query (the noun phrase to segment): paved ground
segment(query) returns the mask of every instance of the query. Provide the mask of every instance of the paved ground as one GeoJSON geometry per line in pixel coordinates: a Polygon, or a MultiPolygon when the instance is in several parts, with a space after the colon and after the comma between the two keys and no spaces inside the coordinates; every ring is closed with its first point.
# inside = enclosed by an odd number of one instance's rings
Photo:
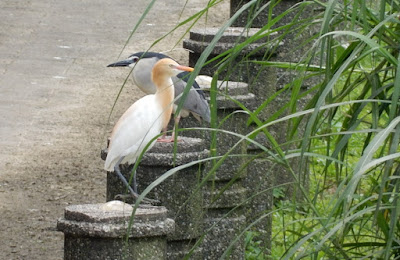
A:
{"type": "MultiPolygon", "coordinates": [[[[105,173],[102,169],[103,163],[99,157],[99,151],[103,147],[109,130],[117,118],[141,93],[130,84],[123,91],[109,125],[107,119],[118,91],[128,71],[122,69],[106,68],[107,64],[116,61],[130,33],[149,1],[103,0],[60,1],[51,0],[30,1],[1,0],[0,5],[0,137],[0,255],[0,259],[63,259],[63,235],[55,231],[56,219],[62,216],[65,205],[101,202],[105,200],[105,173]]],[[[189,0],[185,7],[185,1],[165,0],[157,2],[122,53],[122,58],[133,52],[148,49],[152,42],[173,28],[179,20],[202,9],[208,0],[189,0]]],[[[176,38],[185,31],[181,29],[151,49],[158,51],[166,51],[176,47],[169,54],[185,64],[187,55],[176,38]]],[[[225,2],[208,14],[207,26],[218,26],[227,19],[229,2],[225,2]]]]}

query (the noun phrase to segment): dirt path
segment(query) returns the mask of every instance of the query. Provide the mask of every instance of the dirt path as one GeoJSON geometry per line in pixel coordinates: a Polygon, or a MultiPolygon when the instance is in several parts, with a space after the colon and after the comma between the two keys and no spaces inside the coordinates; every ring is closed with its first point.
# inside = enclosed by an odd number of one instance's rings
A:
{"type": "MultiPolygon", "coordinates": [[[[56,219],[61,217],[65,206],[75,204],[104,202],[105,198],[105,173],[102,169],[103,163],[99,157],[100,150],[104,145],[106,135],[119,115],[142,93],[130,84],[124,89],[110,124],[106,124],[108,115],[117,93],[128,70],[106,68],[107,64],[116,61],[130,33],[149,1],[98,0],[66,1],[45,0],[41,1],[25,1],[1,0],[0,5],[0,83],[0,146],[0,259],[63,259],[63,234],[55,231],[56,219]]],[[[185,1],[168,0],[157,2],[122,54],[123,58],[133,52],[147,49],[153,41],[174,27],[178,20],[196,12],[205,6],[207,0],[189,0],[182,17],[180,15],[185,1]]],[[[207,26],[218,26],[229,17],[229,0],[208,15],[207,26]]],[[[157,52],[172,49],[177,42],[175,34],[154,47],[157,52]]],[[[177,49],[167,53],[185,64],[187,55],[179,43],[177,49]]]]}

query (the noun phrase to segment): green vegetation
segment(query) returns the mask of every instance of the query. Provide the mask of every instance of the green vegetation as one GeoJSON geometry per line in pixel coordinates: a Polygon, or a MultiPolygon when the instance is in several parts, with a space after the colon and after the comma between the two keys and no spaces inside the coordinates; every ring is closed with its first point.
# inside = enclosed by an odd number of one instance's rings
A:
{"type": "MultiPolygon", "coordinates": [[[[400,72],[398,68],[400,57],[400,2],[391,0],[354,0],[308,1],[300,2],[284,13],[274,17],[274,8],[281,1],[271,1],[264,5],[257,5],[260,1],[249,1],[236,15],[248,8],[255,8],[251,14],[257,15],[259,11],[271,14],[267,24],[254,36],[213,60],[218,61],[211,91],[211,106],[215,105],[216,78],[219,72],[229,68],[240,51],[253,41],[264,39],[267,44],[276,48],[290,36],[297,42],[293,51],[300,51],[303,55],[295,62],[289,60],[271,61],[267,53],[263,61],[242,60],[243,63],[255,63],[259,65],[295,72],[296,77],[261,105],[256,111],[249,111],[243,106],[250,116],[249,122],[258,127],[254,132],[242,137],[242,141],[247,141],[257,134],[265,135],[272,148],[263,147],[265,160],[274,161],[287,168],[293,176],[293,182],[286,185],[298,188],[293,193],[301,196],[285,196],[285,184],[275,188],[273,193],[276,200],[272,211],[264,214],[272,216],[273,222],[271,255],[267,255],[257,235],[257,230],[244,232],[247,250],[246,259],[400,259],[400,224],[399,219],[400,203],[399,198],[400,180],[399,151],[400,129],[399,122],[400,72]],[[269,131],[269,127],[283,122],[287,124],[286,141],[280,144],[269,131]],[[281,97],[286,101],[266,121],[261,115],[275,99],[281,97]],[[282,20],[289,16],[294,19],[282,25],[282,20]],[[306,100],[305,106],[299,106],[298,99],[306,100]],[[314,32],[311,37],[303,37],[304,33],[314,32]],[[307,181],[300,180],[299,176],[307,176],[307,181]],[[271,36],[278,32],[278,37],[271,36]]],[[[225,29],[233,23],[235,16],[221,26],[220,31],[202,54],[190,79],[189,84],[207,61],[208,56],[225,29]]],[[[205,8],[176,26],[188,25],[192,26],[211,8],[215,8],[221,1],[211,0],[205,8]]],[[[213,160],[224,160],[227,156],[213,157],[213,160]]],[[[177,169],[165,174],[164,179],[173,174],[177,169]]],[[[148,187],[142,195],[144,197],[152,187],[148,187]]],[[[214,120],[211,127],[218,128],[214,120]]],[[[250,15],[248,27],[253,19],[250,15]]]]}
{"type": "MultiPolygon", "coordinates": [[[[272,258],[295,259],[400,259],[399,184],[399,111],[400,73],[398,69],[400,40],[399,1],[311,1],[303,4],[321,8],[321,13],[310,20],[297,21],[290,29],[292,33],[300,33],[307,28],[320,28],[303,59],[296,64],[281,62],[264,62],[266,66],[272,66],[289,69],[297,69],[297,80],[285,87],[291,92],[291,101],[286,105],[290,110],[291,115],[287,137],[297,144],[297,150],[287,151],[286,156],[295,154],[304,164],[301,168],[309,177],[308,190],[304,186],[301,190],[303,197],[301,201],[297,198],[282,200],[275,204],[275,211],[273,218],[272,258]],[[303,93],[313,93],[313,97],[306,105],[307,116],[303,116],[295,102],[302,94],[297,88],[297,82],[303,82],[310,76],[318,79],[316,84],[303,93]],[[304,122],[305,128],[303,134],[297,131],[300,122],[304,122]]],[[[301,12],[301,4],[296,8],[301,12]]],[[[299,169],[292,168],[293,173],[299,169]]]]}

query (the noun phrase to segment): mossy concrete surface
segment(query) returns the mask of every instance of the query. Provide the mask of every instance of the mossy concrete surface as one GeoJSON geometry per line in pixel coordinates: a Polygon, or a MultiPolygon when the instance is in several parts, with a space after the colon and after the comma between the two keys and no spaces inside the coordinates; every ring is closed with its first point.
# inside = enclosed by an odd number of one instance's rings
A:
{"type": "Polygon", "coordinates": [[[133,212],[132,207],[108,208],[107,204],[113,203],[114,201],[106,203],[94,204],[74,205],[66,207],[64,217],[58,220],[57,226],[58,230],[63,232],[65,237],[64,242],[64,260],[81,259],[103,260],[124,259],[147,259],[162,260],[166,259],[167,251],[167,235],[174,231],[175,224],[173,220],[167,217],[167,209],[164,207],[140,207],[136,209],[131,228],[129,228],[133,212]]]}

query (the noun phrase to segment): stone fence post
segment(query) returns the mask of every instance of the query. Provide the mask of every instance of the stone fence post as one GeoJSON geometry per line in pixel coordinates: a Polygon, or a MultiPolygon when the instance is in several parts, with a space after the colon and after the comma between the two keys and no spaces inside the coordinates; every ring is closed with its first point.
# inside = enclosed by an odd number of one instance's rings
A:
{"type": "MultiPolygon", "coordinates": [[[[286,35],[280,39],[280,45],[276,50],[276,54],[270,57],[269,61],[288,62],[295,63],[300,61],[305,57],[307,52],[312,45],[314,41],[308,41],[319,31],[319,27],[316,25],[312,27],[310,25],[307,30],[295,31],[289,32],[285,30],[279,31],[276,37],[280,37],[284,34],[286,35]]],[[[273,6],[273,12],[270,11],[271,6],[268,6],[255,17],[254,17],[259,8],[269,3],[271,0],[259,0],[254,7],[249,9],[240,15],[233,25],[241,27],[248,26],[248,20],[249,14],[253,19],[250,27],[255,29],[264,27],[270,20],[277,17],[297,4],[303,2],[300,0],[283,0],[273,6]]],[[[290,24],[297,15],[297,24],[302,19],[306,19],[313,16],[314,12],[318,11],[316,5],[308,5],[300,15],[295,11],[288,13],[278,21],[271,28],[273,29],[290,24]]],[[[298,75],[296,71],[288,69],[282,69],[280,68],[275,70],[275,87],[276,91],[282,89],[286,84],[291,84],[298,75]]],[[[270,112],[266,113],[266,116],[270,116],[283,106],[282,105],[289,101],[291,92],[287,91],[278,96],[270,105],[270,112]]],[[[299,172],[297,177],[303,185],[308,186],[308,167],[306,162],[301,162],[297,159],[292,159],[290,163],[294,169],[301,163],[304,163],[304,172],[299,172]]],[[[288,172],[275,166],[280,174],[276,174],[274,184],[278,185],[293,182],[293,177],[288,172]]],[[[274,132],[274,137],[278,139],[280,144],[286,142],[287,123],[277,124],[278,128],[272,128],[274,132]],[[279,129],[283,134],[279,136],[279,129]]],[[[311,86],[317,85],[321,78],[315,77],[311,77],[304,80],[301,87],[302,94],[311,86]]],[[[231,16],[245,4],[250,0],[230,0],[230,14],[231,16]]],[[[308,95],[297,99],[297,111],[301,110],[305,108],[308,101],[312,99],[315,93],[309,93],[308,95]]],[[[301,192],[297,189],[297,185],[292,185],[286,187],[286,193],[288,197],[295,192],[297,197],[302,197],[301,192]]],[[[305,128],[305,120],[302,121],[297,130],[300,137],[305,128]]],[[[285,149],[292,149],[296,147],[293,145],[282,148],[285,149]]],[[[311,61],[315,65],[319,66],[319,62],[311,61]]]]}
{"type": "MultiPolygon", "coordinates": [[[[181,259],[188,254],[196,243],[203,231],[203,193],[200,185],[202,178],[204,167],[204,163],[199,163],[179,171],[156,187],[147,195],[150,198],[158,200],[168,209],[168,217],[175,220],[175,231],[168,235],[168,259],[181,259]]],[[[137,178],[139,193],[142,191],[155,180],[171,169],[188,163],[208,157],[209,153],[205,146],[204,140],[196,138],[184,137],[178,136],[179,140],[177,144],[177,150],[174,152],[174,143],[156,143],[153,148],[144,155],[137,170],[137,178]]],[[[113,172],[109,172],[107,176],[107,200],[112,200],[116,195],[124,193],[126,189],[122,183],[113,172]]],[[[202,252],[201,248],[196,248],[192,254],[190,259],[202,259],[202,252]]],[[[132,167],[127,167],[121,172],[129,179],[132,167]]]]}
{"type": "MultiPolygon", "coordinates": [[[[222,255],[239,235],[246,225],[245,204],[247,190],[243,185],[243,180],[248,174],[247,169],[243,166],[246,162],[247,141],[241,141],[218,168],[215,173],[210,172],[214,166],[213,162],[208,164],[205,172],[207,175],[208,181],[204,191],[206,215],[204,221],[205,229],[204,249],[204,259],[212,260],[220,258],[222,255]]],[[[248,133],[248,129],[244,123],[248,118],[248,114],[240,112],[240,107],[230,99],[231,98],[249,107],[253,107],[255,102],[255,94],[249,93],[247,84],[236,82],[226,82],[218,81],[217,110],[217,118],[218,130],[226,130],[233,133],[245,135],[248,133]],[[229,98],[222,94],[228,94],[229,98]]],[[[231,150],[241,139],[237,136],[217,131],[215,134],[217,155],[223,156],[231,150]]],[[[233,245],[229,259],[244,259],[244,237],[242,237],[233,245]]]]}
{"type": "Polygon", "coordinates": [[[106,203],[78,205],[74,205],[66,207],[64,217],[58,220],[56,228],[64,233],[64,260],[86,259],[95,260],[110,260],[121,259],[140,260],[144,259],[159,260],[167,260],[167,235],[174,231],[174,220],[167,218],[167,209],[164,207],[156,207],[138,208],[135,213],[133,225],[128,230],[128,224],[132,214],[132,206],[118,201],[113,201],[106,203]]]}
{"type": "MultiPolygon", "coordinates": [[[[229,80],[231,86],[234,82],[245,86],[239,95],[234,92],[233,88],[227,92],[233,99],[237,99],[251,111],[255,110],[259,105],[276,92],[276,70],[253,63],[243,62],[242,59],[263,61],[268,53],[274,52],[261,40],[246,47],[232,62],[226,70],[217,72],[221,81],[229,80]],[[245,99],[243,98],[250,95],[254,97],[245,99]]],[[[247,146],[245,141],[242,152],[243,157],[229,159],[235,163],[230,162],[228,167],[221,167],[220,172],[224,172],[235,173],[240,169],[243,173],[240,179],[241,181],[240,185],[247,190],[243,197],[247,201],[245,209],[242,213],[247,218],[246,223],[250,224],[267,211],[272,208],[273,200],[271,187],[274,183],[275,175],[279,175],[276,170],[272,170],[272,167],[261,158],[253,159],[262,151],[257,149],[254,145],[247,146]],[[256,193],[260,193],[255,198],[248,199],[256,193]]],[[[192,29],[190,33],[190,39],[184,41],[184,47],[190,50],[189,59],[189,65],[194,66],[203,51],[209,44],[218,31],[218,28],[207,28],[203,29],[192,29]]],[[[213,58],[232,48],[236,44],[244,41],[259,31],[259,29],[247,29],[239,27],[231,27],[226,30],[214,49],[211,54],[209,59],[213,58]]],[[[254,126],[247,126],[247,121],[250,117],[246,115],[240,117],[228,127],[221,126],[223,129],[227,129],[239,134],[249,134],[254,128],[254,126]]],[[[263,234],[263,239],[267,245],[269,244],[271,228],[271,218],[267,218],[257,225],[257,230],[263,234]]],[[[222,148],[222,152],[226,151],[234,144],[221,135],[217,149],[222,148]]],[[[200,73],[212,76],[215,71],[214,64],[209,64],[202,68],[200,73]]],[[[227,114],[228,110],[224,109],[224,103],[218,99],[219,120],[227,114]]],[[[269,149],[269,145],[261,134],[256,140],[269,149]]],[[[260,116],[260,120],[265,120],[271,109],[267,108],[260,116]]],[[[279,138],[283,132],[278,128],[276,131],[269,129],[269,131],[273,131],[279,138]]],[[[228,182],[228,179],[222,179],[223,181],[228,182]]],[[[240,110],[237,106],[235,109],[240,110]]]]}

